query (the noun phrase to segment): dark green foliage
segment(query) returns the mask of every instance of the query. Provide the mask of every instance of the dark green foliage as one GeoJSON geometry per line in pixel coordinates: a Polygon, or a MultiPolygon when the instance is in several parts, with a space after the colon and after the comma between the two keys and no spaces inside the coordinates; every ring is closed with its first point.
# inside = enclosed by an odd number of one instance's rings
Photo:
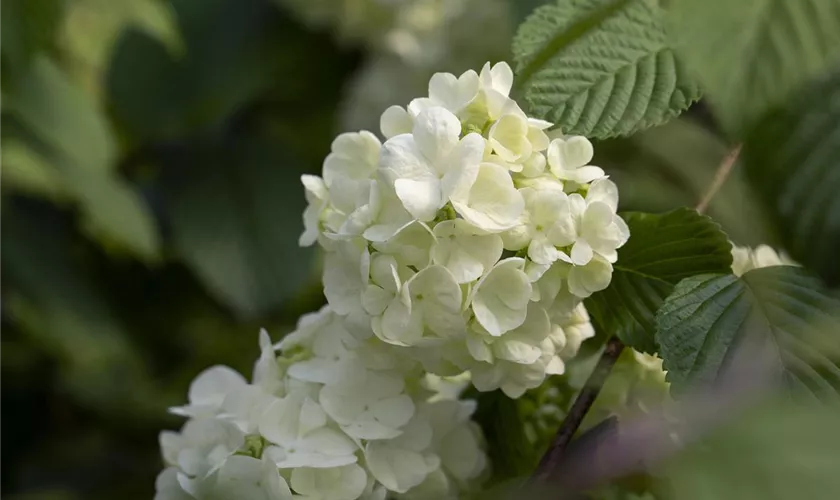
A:
{"type": "Polygon", "coordinates": [[[764,118],[746,140],[743,154],[748,176],[762,197],[769,211],[777,220],[780,235],[791,256],[815,271],[831,286],[840,285],[840,198],[840,81],[840,71],[819,81],[764,118]]]}
{"type": "Polygon", "coordinates": [[[673,389],[681,393],[691,387],[706,385],[715,381],[740,346],[753,350],[754,356],[738,357],[758,364],[764,362],[763,353],[772,352],[773,362],[780,364],[785,384],[796,390],[804,390],[820,397],[834,397],[840,388],[840,302],[822,293],[819,282],[800,269],[792,266],[777,266],[749,271],[740,278],[730,275],[707,275],[690,277],[680,282],[656,315],[656,339],[673,389]]]}
{"type": "Polygon", "coordinates": [[[731,133],[742,137],[765,111],[795,97],[805,84],[821,75],[840,62],[840,3],[835,0],[745,0],[741,1],[719,0],[670,0],[669,5],[669,32],[680,55],[705,88],[718,117],[731,133]]]}
{"type": "Polygon", "coordinates": [[[640,351],[655,353],[656,345],[654,339],[654,314],[679,281],[693,275],[714,272],[728,272],[732,261],[729,241],[716,223],[690,209],[678,209],[661,215],[636,213],[626,213],[624,217],[630,229],[631,238],[619,251],[619,255],[609,287],[586,300],[586,305],[598,329],[616,335],[626,344],[640,351]]]}

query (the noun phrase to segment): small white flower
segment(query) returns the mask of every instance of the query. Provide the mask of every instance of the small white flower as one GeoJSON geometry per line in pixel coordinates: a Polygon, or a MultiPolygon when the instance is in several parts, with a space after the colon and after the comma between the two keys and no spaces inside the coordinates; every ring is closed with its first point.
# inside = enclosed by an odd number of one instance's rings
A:
{"type": "Polygon", "coordinates": [[[513,71],[507,63],[503,61],[491,66],[489,62],[485,63],[479,75],[480,83],[483,89],[491,89],[506,97],[508,97],[513,84],[513,71]]]}
{"type": "Polygon", "coordinates": [[[448,338],[459,334],[464,330],[464,320],[461,315],[462,292],[451,272],[441,266],[434,265],[426,268],[414,275],[403,285],[399,295],[388,305],[380,321],[373,323],[374,331],[378,337],[387,342],[397,345],[415,345],[427,337],[448,338]]]}
{"type": "Polygon", "coordinates": [[[577,355],[579,349],[582,342],[595,336],[595,332],[583,303],[579,303],[576,307],[569,312],[565,312],[565,310],[555,309],[550,316],[552,324],[552,331],[551,338],[560,357],[564,359],[570,359],[577,355]]]}
{"type": "Polygon", "coordinates": [[[369,206],[370,222],[363,231],[362,236],[367,240],[374,243],[386,241],[413,222],[415,218],[406,210],[393,187],[385,181],[376,181],[376,187],[371,192],[369,206]]]}
{"type": "Polygon", "coordinates": [[[590,261],[585,265],[581,266],[576,265],[571,267],[568,272],[568,286],[571,293],[578,297],[583,298],[589,297],[593,293],[603,290],[610,284],[613,268],[612,264],[604,258],[598,255],[594,255],[590,261]]]}
{"type": "Polygon", "coordinates": [[[226,397],[229,393],[241,390],[248,386],[247,381],[236,371],[226,366],[218,365],[203,370],[191,383],[188,393],[189,405],[170,408],[170,412],[177,415],[194,417],[203,416],[214,416],[219,412],[226,397]]]}
{"type": "Polygon", "coordinates": [[[526,201],[526,215],[523,225],[527,232],[528,242],[528,255],[531,260],[538,264],[548,265],[559,259],[566,261],[570,261],[570,257],[556,247],[568,246],[575,242],[576,237],[573,214],[568,196],[564,193],[553,189],[537,190],[524,187],[521,191],[526,201]]]}
{"type": "Polygon", "coordinates": [[[320,223],[322,215],[328,204],[329,194],[326,186],[320,177],[312,175],[301,175],[301,181],[305,189],[305,196],[308,204],[303,214],[304,231],[299,238],[299,246],[310,246],[316,241],[320,230],[320,223]]]}
{"type": "Polygon", "coordinates": [[[387,139],[402,134],[410,134],[413,127],[413,119],[406,109],[397,105],[392,105],[383,112],[380,118],[380,129],[383,135],[387,139]]]}
{"type": "Polygon", "coordinates": [[[432,441],[433,433],[431,426],[427,420],[420,415],[416,415],[403,430],[402,434],[394,439],[381,441],[370,441],[365,448],[365,458],[372,475],[389,490],[399,493],[403,493],[423,482],[427,475],[438,468],[441,460],[429,450],[432,441]]]}
{"type": "Polygon", "coordinates": [[[434,229],[434,235],[437,240],[437,245],[433,248],[432,257],[435,264],[446,267],[453,275],[458,283],[467,283],[477,280],[499,260],[503,250],[502,240],[500,236],[493,234],[485,234],[464,220],[458,219],[439,222],[434,229]]]}
{"type": "Polygon", "coordinates": [[[381,144],[378,138],[367,130],[356,133],[342,133],[333,142],[331,146],[331,152],[326,158],[323,165],[323,176],[325,184],[330,190],[331,195],[335,198],[334,192],[341,193],[347,191],[347,181],[366,181],[372,178],[377,169],[381,144]]]}
{"type": "Polygon", "coordinates": [[[778,252],[768,245],[760,245],[753,249],[746,247],[741,247],[733,245],[732,252],[733,262],[731,267],[733,272],[736,276],[740,276],[753,269],[781,265],[798,265],[783,252],[778,252]]]}
{"type": "Polygon", "coordinates": [[[479,325],[474,325],[467,337],[467,346],[474,359],[492,364],[497,360],[504,360],[519,364],[530,365],[539,360],[543,352],[542,343],[549,336],[550,330],[549,317],[545,310],[533,301],[528,306],[528,312],[524,323],[518,327],[497,337],[492,336],[479,325]]]}
{"type": "Polygon", "coordinates": [[[362,495],[367,485],[368,479],[363,468],[355,464],[326,469],[310,468],[295,468],[291,474],[291,485],[295,492],[310,500],[356,500],[362,495]]]}
{"type": "Polygon", "coordinates": [[[563,362],[554,352],[552,341],[546,338],[541,344],[542,354],[538,360],[531,364],[516,363],[504,360],[498,360],[494,363],[477,363],[471,370],[475,387],[481,391],[488,391],[500,388],[510,398],[519,398],[525,391],[538,387],[545,379],[547,375],[564,373],[565,368],[563,362]]]}
{"type": "Polygon", "coordinates": [[[324,286],[324,293],[333,311],[341,315],[346,315],[361,309],[361,294],[367,287],[369,276],[370,255],[367,246],[363,242],[351,241],[338,242],[335,249],[326,253],[324,260],[323,282],[324,286]]]}
{"type": "Polygon", "coordinates": [[[394,256],[401,266],[412,266],[418,269],[426,267],[430,262],[432,249],[436,243],[436,239],[432,231],[424,222],[415,221],[402,228],[390,238],[383,242],[375,242],[372,246],[379,251],[394,256]]]}
{"type": "Polygon", "coordinates": [[[181,472],[192,478],[202,478],[217,469],[238,449],[244,444],[245,435],[234,424],[213,418],[196,418],[185,423],[180,432],[165,431],[160,434],[159,440],[164,458],[167,463],[178,466],[181,472]]]}
{"type": "Polygon", "coordinates": [[[548,147],[547,159],[551,171],[557,178],[583,184],[591,182],[606,175],[600,167],[587,165],[593,159],[593,145],[583,136],[572,136],[561,139],[554,139],[548,147]]]}
{"type": "Polygon", "coordinates": [[[277,362],[277,358],[274,347],[266,330],[261,328],[259,335],[260,357],[254,366],[252,379],[254,385],[258,387],[268,394],[276,394],[282,387],[282,376],[280,368],[277,362]]]}
{"type": "Polygon", "coordinates": [[[276,401],[266,409],[262,416],[259,427],[260,434],[276,446],[270,447],[265,450],[280,468],[310,467],[327,468],[355,463],[357,446],[350,438],[340,431],[329,427],[327,416],[321,406],[302,391],[296,391],[276,401]]]}
{"type": "Polygon", "coordinates": [[[525,321],[532,291],[531,282],[523,270],[525,262],[522,258],[509,258],[499,262],[481,279],[473,290],[470,303],[477,321],[487,330],[490,335],[499,336],[519,326],[525,321]]]}
{"type": "Polygon", "coordinates": [[[194,500],[194,497],[188,493],[182,488],[178,478],[178,467],[166,467],[157,477],[155,483],[155,493],[154,500],[194,500]]]}
{"type": "Polygon", "coordinates": [[[578,194],[571,194],[569,198],[572,213],[575,217],[577,236],[570,253],[572,263],[579,266],[586,265],[596,253],[611,263],[617,262],[617,249],[623,245],[629,237],[629,229],[623,220],[607,202],[596,199],[585,200],[578,194]]]}
{"type": "Polygon", "coordinates": [[[409,106],[409,112],[415,116],[420,115],[424,111],[434,107],[442,107],[454,114],[458,115],[474,100],[478,93],[480,84],[478,74],[474,71],[468,70],[458,77],[448,73],[435,73],[430,80],[428,89],[429,97],[414,99],[409,106]]]}
{"type": "Polygon", "coordinates": [[[549,140],[544,130],[551,126],[550,122],[529,118],[517,107],[508,106],[514,108],[498,117],[488,130],[488,141],[496,155],[505,161],[512,163],[524,163],[532,159],[533,153],[545,150],[549,145],[549,140]]]}
{"type": "Polygon", "coordinates": [[[278,468],[269,460],[262,460],[248,456],[231,456],[218,471],[198,487],[199,498],[211,500],[225,500],[235,498],[240,498],[258,500],[291,500],[293,496],[286,481],[279,474],[278,468]]]}
{"type": "Polygon", "coordinates": [[[432,220],[454,191],[467,189],[475,180],[484,150],[484,139],[477,134],[469,134],[460,140],[461,125],[456,116],[442,107],[432,107],[420,113],[415,120],[412,134],[403,134],[391,138],[383,145],[380,166],[381,172],[389,181],[406,210],[422,222],[432,220]]]}
{"type": "Polygon", "coordinates": [[[481,164],[477,171],[474,181],[470,184],[463,183],[452,193],[450,198],[455,209],[463,218],[478,228],[488,232],[499,232],[509,229],[517,224],[524,208],[524,201],[520,193],[516,189],[508,172],[497,164],[485,162],[481,164]]]}
{"type": "Polygon", "coordinates": [[[586,203],[601,202],[609,206],[613,212],[617,212],[618,202],[618,189],[614,182],[607,177],[603,177],[592,182],[588,187],[585,199],[586,203]]]}
{"type": "Polygon", "coordinates": [[[410,420],[414,413],[414,405],[410,397],[404,393],[404,382],[400,373],[367,371],[366,376],[360,380],[324,386],[320,391],[319,400],[327,414],[340,425],[342,430],[351,437],[368,440],[393,438],[399,435],[403,426],[410,420]]]}
{"type": "Polygon", "coordinates": [[[481,435],[475,423],[471,422],[470,418],[476,409],[475,401],[442,400],[424,404],[420,410],[429,421],[433,430],[432,448],[441,460],[441,468],[462,484],[467,481],[477,477],[486,465],[486,458],[481,446],[481,435]]]}
{"type": "Polygon", "coordinates": [[[410,278],[414,273],[406,266],[400,265],[394,256],[376,252],[371,258],[371,282],[363,293],[362,302],[366,312],[373,317],[381,316],[387,307],[399,293],[403,282],[410,278]]]}

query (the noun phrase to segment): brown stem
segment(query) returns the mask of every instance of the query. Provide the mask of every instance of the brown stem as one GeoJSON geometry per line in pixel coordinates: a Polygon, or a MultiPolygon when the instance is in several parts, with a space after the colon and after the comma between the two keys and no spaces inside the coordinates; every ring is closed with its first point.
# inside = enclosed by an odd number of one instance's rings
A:
{"type": "Polygon", "coordinates": [[[601,390],[613,366],[624,348],[624,344],[616,338],[610,338],[599,360],[557,432],[549,448],[540,461],[534,474],[533,479],[540,481],[546,480],[560,463],[566,449],[601,390]]]}
{"type": "Polygon", "coordinates": [[[713,198],[725,182],[732,170],[738,158],[742,145],[738,145],[726,155],[719,166],[716,172],[712,183],[703,197],[696,207],[698,213],[704,213],[713,198]]]}

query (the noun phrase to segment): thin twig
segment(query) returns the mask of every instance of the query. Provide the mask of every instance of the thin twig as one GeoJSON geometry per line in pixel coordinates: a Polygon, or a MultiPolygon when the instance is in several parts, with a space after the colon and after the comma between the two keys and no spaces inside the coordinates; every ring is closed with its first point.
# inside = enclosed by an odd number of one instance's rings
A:
{"type": "Polygon", "coordinates": [[[582,422],[598,395],[613,366],[624,348],[624,344],[616,338],[610,338],[596,366],[589,377],[557,432],[549,448],[542,458],[532,478],[538,481],[543,481],[548,478],[561,461],[565,451],[582,422]]]}
{"type": "Polygon", "coordinates": [[[712,183],[703,197],[696,207],[698,213],[704,213],[713,198],[725,182],[732,170],[738,158],[742,145],[738,145],[726,155],[719,166],[716,172],[712,183]]]}

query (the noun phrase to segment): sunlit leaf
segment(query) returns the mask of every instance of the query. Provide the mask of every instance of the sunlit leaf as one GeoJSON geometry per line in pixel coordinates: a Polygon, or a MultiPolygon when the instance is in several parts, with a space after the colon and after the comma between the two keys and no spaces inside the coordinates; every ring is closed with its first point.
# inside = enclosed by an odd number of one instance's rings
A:
{"type": "Polygon", "coordinates": [[[627,135],[642,129],[661,124],[683,111],[700,96],[700,91],[666,43],[663,12],[654,2],[646,0],[559,0],[554,3],[540,7],[521,25],[514,40],[513,50],[517,76],[532,114],[558,124],[564,132],[599,138],[627,135]]]}

